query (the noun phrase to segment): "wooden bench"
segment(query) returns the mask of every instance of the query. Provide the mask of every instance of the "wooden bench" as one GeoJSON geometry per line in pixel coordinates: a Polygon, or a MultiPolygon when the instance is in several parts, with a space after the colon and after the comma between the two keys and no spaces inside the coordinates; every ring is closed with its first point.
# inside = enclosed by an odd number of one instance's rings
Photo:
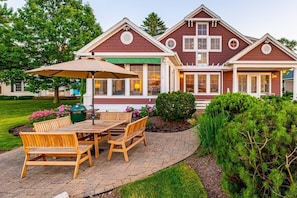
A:
{"type": "Polygon", "coordinates": [[[32,165],[52,165],[71,166],[75,166],[74,174],[73,175],[73,180],[77,177],[79,169],[80,164],[87,160],[89,161],[89,166],[92,166],[92,161],[90,149],[92,148],[92,145],[79,145],[77,137],[75,132],[71,133],[47,133],[25,132],[20,132],[20,136],[22,140],[23,144],[23,148],[25,153],[25,158],[22,170],[21,177],[22,178],[26,177],[27,166],[32,165]],[[66,157],[71,158],[76,157],[76,160],[68,161],[55,160],[47,161],[46,158],[47,156],[56,157],[66,157]],[[38,159],[42,159],[44,161],[38,161],[38,159]]]}
{"type": "Polygon", "coordinates": [[[63,117],[56,118],[57,122],[58,121],[59,128],[71,125],[73,124],[71,120],[71,117],[70,116],[67,116],[63,117]]]}
{"type": "Polygon", "coordinates": [[[47,120],[39,122],[37,122],[33,123],[35,133],[36,132],[47,132],[51,130],[54,130],[60,128],[59,124],[57,119],[50,119],[52,120],[47,120]]]}
{"type": "Polygon", "coordinates": [[[100,112],[100,120],[125,120],[125,123],[119,126],[113,128],[109,131],[109,135],[118,135],[124,132],[127,124],[131,123],[132,119],[132,112],[100,112]]]}
{"type": "Polygon", "coordinates": [[[47,120],[39,122],[37,122],[33,123],[34,129],[34,131],[39,132],[47,132],[51,130],[55,130],[55,129],[67,126],[73,124],[71,120],[70,116],[67,116],[58,118],[55,119],[47,120]]]}
{"type": "Polygon", "coordinates": [[[124,154],[124,158],[127,163],[129,161],[127,152],[136,145],[142,141],[143,141],[145,146],[146,146],[145,130],[147,121],[148,120],[148,116],[145,117],[128,124],[126,128],[124,133],[120,135],[109,138],[111,139],[107,142],[110,144],[109,154],[108,152],[108,160],[111,160],[112,154],[114,152],[121,152],[124,154]],[[127,142],[131,142],[130,143],[127,147],[127,142]],[[137,138],[136,142],[133,140],[137,138]]]}

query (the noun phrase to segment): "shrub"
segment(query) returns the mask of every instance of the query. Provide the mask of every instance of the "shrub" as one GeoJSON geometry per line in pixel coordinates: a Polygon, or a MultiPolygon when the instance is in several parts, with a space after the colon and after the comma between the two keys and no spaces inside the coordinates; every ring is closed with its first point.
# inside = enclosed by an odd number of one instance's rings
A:
{"type": "Polygon", "coordinates": [[[215,116],[212,116],[208,114],[204,114],[200,117],[198,119],[199,124],[196,127],[199,140],[200,140],[202,149],[202,153],[200,154],[205,154],[212,153],[214,150],[216,145],[215,138],[220,129],[224,127],[228,120],[228,116],[223,113],[221,113],[215,116]]]}
{"type": "Polygon", "coordinates": [[[289,102],[284,101],[277,106],[267,103],[261,103],[246,110],[246,112],[239,114],[216,135],[216,148],[214,153],[223,172],[223,176],[222,185],[224,190],[232,197],[295,197],[297,192],[296,184],[297,174],[297,150],[296,146],[297,134],[297,130],[296,126],[297,120],[297,106],[289,102]]]}
{"type": "Polygon", "coordinates": [[[177,92],[173,92],[163,93],[159,94],[156,100],[156,106],[158,114],[162,117],[163,120],[170,121],[184,121],[188,118],[191,118],[192,114],[196,111],[195,106],[195,98],[191,93],[176,91],[177,92]]]}
{"type": "Polygon", "coordinates": [[[262,102],[261,100],[257,98],[247,94],[239,93],[226,93],[215,97],[207,107],[205,113],[206,113],[213,117],[220,113],[229,114],[229,117],[231,121],[237,114],[244,112],[257,104],[262,102]]]}
{"type": "Polygon", "coordinates": [[[135,118],[139,117],[141,118],[147,116],[152,116],[157,115],[156,109],[155,106],[152,107],[148,105],[146,105],[140,108],[141,109],[136,109],[132,107],[128,106],[126,107],[125,111],[128,112],[132,112],[132,117],[135,118]]]}
{"type": "Polygon", "coordinates": [[[146,105],[142,107],[141,108],[139,111],[139,115],[141,118],[147,116],[152,116],[156,114],[155,112],[156,110],[155,111],[155,106],[152,107],[148,105],[146,105]]]}

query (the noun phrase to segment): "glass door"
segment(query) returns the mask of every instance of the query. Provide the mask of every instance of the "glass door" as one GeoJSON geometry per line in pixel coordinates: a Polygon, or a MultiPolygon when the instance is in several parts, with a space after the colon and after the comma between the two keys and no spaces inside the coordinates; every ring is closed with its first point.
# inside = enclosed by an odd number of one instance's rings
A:
{"type": "Polygon", "coordinates": [[[258,87],[258,76],[256,75],[251,75],[250,78],[250,94],[254,96],[259,97],[260,95],[258,87]]]}

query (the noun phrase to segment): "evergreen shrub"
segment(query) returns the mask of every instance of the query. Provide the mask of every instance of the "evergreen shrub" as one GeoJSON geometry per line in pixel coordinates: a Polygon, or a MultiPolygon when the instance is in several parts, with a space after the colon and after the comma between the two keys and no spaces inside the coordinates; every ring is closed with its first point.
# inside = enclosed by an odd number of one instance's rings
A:
{"type": "Polygon", "coordinates": [[[234,115],[236,115],[245,111],[249,109],[253,106],[259,104],[257,103],[264,102],[259,99],[250,95],[241,93],[224,93],[226,94],[219,95],[214,98],[207,107],[205,113],[206,113],[213,117],[220,113],[229,114],[230,121],[231,120],[236,116],[234,115]]]}
{"type": "Polygon", "coordinates": [[[215,116],[212,116],[208,114],[204,114],[200,117],[199,118],[199,123],[196,127],[198,133],[198,137],[201,143],[201,154],[205,154],[212,153],[214,150],[216,145],[215,140],[216,134],[219,133],[219,130],[224,127],[228,120],[228,116],[223,113],[221,113],[215,116]]]}
{"type": "Polygon", "coordinates": [[[177,92],[173,92],[163,93],[159,94],[156,100],[156,108],[158,113],[162,118],[163,120],[170,121],[184,121],[189,118],[191,118],[194,112],[196,111],[195,106],[195,98],[191,93],[176,91],[177,92]]]}
{"type": "Polygon", "coordinates": [[[216,136],[216,145],[214,153],[223,172],[222,186],[224,191],[228,193],[230,197],[296,197],[297,193],[297,126],[297,106],[288,101],[284,101],[276,105],[264,102],[252,107],[241,114],[238,114],[231,122],[227,123],[223,129],[216,136]]]}
{"type": "Polygon", "coordinates": [[[202,116],[198,118],[198,123],[197,128],[198,137],[201,143],[201,154],[213,153],[216,145],[216,141],[215,136],[219,133],[220,129],[224,127],[227,122],[233,119],[236,115],[241,113],[263,101],[262,101],[255,97],[246,94],[238,93],[225,93],[214,98],[207,107],[205,112],[202,116]]]}

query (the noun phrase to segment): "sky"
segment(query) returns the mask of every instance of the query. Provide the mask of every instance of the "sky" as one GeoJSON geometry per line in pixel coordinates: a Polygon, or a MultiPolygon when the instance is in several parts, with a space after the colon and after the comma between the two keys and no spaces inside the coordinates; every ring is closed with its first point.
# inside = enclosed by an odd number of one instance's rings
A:
{"type": "MultiPolygon", "coordinates": [[[[132,0],[83,0],[83,3],[89,3],[93,10],[97,21],[101,26],[104,32],[110,28],[125,17],[126,17],[138,26],[142,25],[144,20],[150,13],[155,12],[164,21],[167,28],[169,28],[180,22],[187,15],[203,4],[219,16],[227,23],[238,31],[247,36],[259,38],[268,33],[277,39],[284,37],[290,40],[297,40],[297,19],[296,15],[297,9],[297,0],[209,0],[132,0]]],[[[24,6],[26,0],[7,0],[7,4],[15,10],[24,6]]]]}

